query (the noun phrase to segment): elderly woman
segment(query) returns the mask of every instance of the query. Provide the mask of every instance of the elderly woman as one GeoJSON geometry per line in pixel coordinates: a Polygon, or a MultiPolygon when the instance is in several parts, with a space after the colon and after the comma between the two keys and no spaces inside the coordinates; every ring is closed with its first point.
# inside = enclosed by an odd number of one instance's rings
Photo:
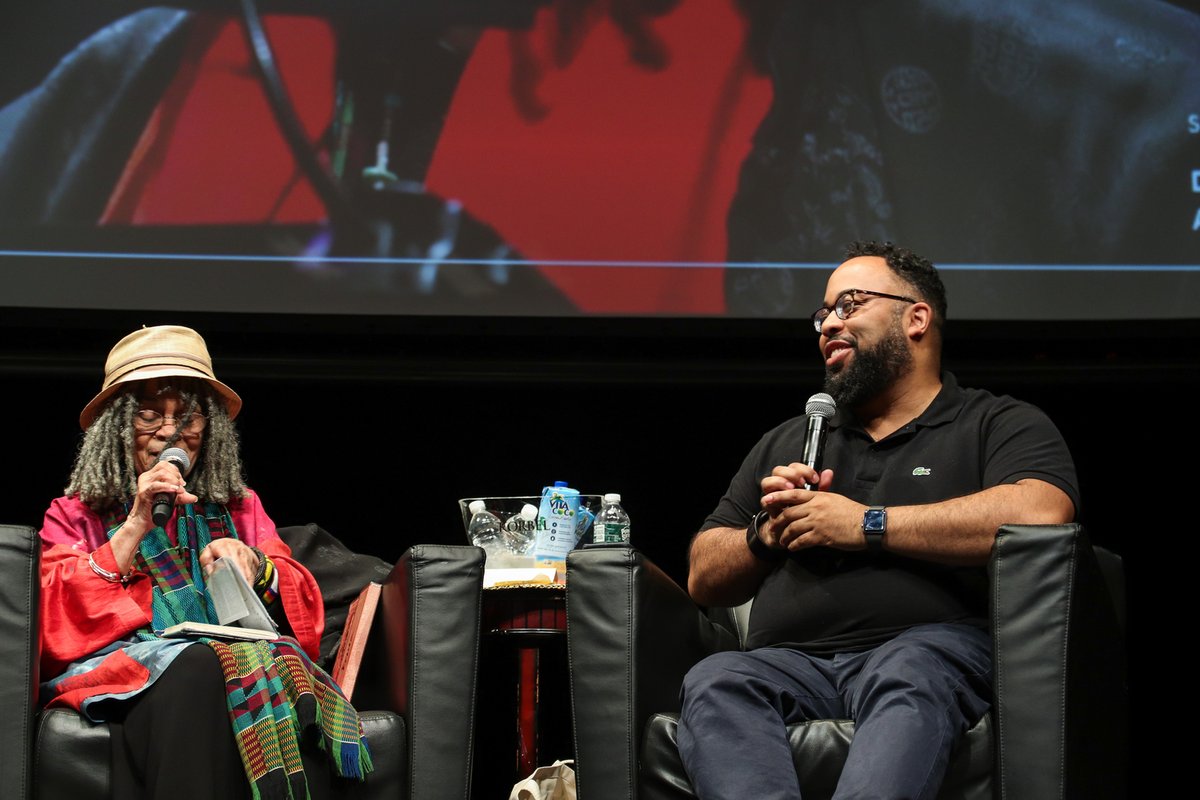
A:
{"type": "Polygon", "coordinates": [[[336,775],[361,778],[372,769],[356,713],[329,677],[314,664],[324,620],[320,592],[311,575],[290,554],[255,493],[244,485],[234,420],[242,403],[236,392],[215,378],[204,339],[189,327],[163,326],[135,330],[110,351],[101,392],[84,408],[79,421],[85,432],[65,494],[51,503],[42,527],[42,701],[73,707],[92,720],[110,722],[114,797],[299,797],[327,795],[336,775]],[[283,634],[272,642],[161,637],[162,630],[181,621],[218,623],[205,581],[218,557],[235,566],[260,597],[283,634]],[[169,519],[156,525],[152,507],[166,500],[169,519]],[[167,448],[180,448],[188,458],[162,459],[167,448]]]}

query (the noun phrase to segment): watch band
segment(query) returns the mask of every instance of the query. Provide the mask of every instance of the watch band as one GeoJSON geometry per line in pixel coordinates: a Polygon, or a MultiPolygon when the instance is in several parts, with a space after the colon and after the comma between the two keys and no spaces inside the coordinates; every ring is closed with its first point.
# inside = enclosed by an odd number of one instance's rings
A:
{"type": "Polygon", "coordinates": [[[751,553],[760,560],[767,561],[779,561],[787,556],[787,551],[771,548],[762,541],[758,534],[759,524],[768,517],[767,511],[763,510],[754,516],[747,528],[747,544],[751,553]]]}

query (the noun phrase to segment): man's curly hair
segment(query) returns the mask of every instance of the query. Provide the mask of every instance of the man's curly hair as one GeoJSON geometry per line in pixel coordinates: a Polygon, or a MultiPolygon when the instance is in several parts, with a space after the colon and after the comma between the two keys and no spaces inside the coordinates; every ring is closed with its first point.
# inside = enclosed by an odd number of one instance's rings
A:
{"type": "Polygon", "coordinates": [[[891,270],[913,289],[917,297],[930,305],[934,311],[934,323],[938,330],[942,329],[947,313],[947,303],[945,287],[936,268],[929,260],[908,249],[900,247],[891,242],[860,241],[849,244],[845,252],[845,259],[868,256],[882,257],[891,270]]]}

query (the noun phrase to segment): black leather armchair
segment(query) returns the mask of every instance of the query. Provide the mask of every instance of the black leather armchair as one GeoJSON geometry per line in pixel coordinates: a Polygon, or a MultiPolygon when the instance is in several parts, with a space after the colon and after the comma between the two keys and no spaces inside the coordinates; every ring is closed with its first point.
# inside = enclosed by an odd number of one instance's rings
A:
{"type": "MultiPolygon", "coordinates": [[[[1091,545],[1081,525],[1001,527],[989,565],[991,618],[996,661],[994,709],[967,734],[953,756],[939,797],[944,800],[1124,798],[1128,758],[1124,628],[1124,580],[1120,557],[1091,545]]],[[[567,626],[575,736],[577,789],[581,800],[660,800],[695,797],[677,752],[675,737],[682,677],[693,664],[709,653],[741,647],[750,608],[700,610],[680,587],[635,549],[599,545],[570,553],[567,564],[567,626]]],[[[793,757],[805,800],[828,798],[834,790],[855,728],[850,720],[816,720],[789,727],[793,757]]]]}
{"type": "MultiPolygon", "coordinates": [[[[475,547],[416,545],[375,579],[383,583],[379,609],[353,699],[361,714],[376,769],[363,784],[347,782],[345,797],[397,800],[457,800],[469,796],[474,736],[473,715],[478,660],[483,551],[475,547]]],[[[0,719],[4,719],[6,747],[0,748],[0,785],[5,800],[30,800],[103,798],[109,796],[109,752],[107,725],[93,725],[71,709],[40,710],[37,706],[40,539],[31,527],[0,525],[0,719]]],[[[314,525],[280,529],[280,533],[323,586],[339,574],[344,582],[346,559],[358,558],[314,525]]],[[[326,593],[327,618],[338,624],[345,619],[345,600],[357,594],[359,586],[326,593]]],[[[322,655],[332,656],[338,641],[327,636],[322,643],[322,655]]]]}

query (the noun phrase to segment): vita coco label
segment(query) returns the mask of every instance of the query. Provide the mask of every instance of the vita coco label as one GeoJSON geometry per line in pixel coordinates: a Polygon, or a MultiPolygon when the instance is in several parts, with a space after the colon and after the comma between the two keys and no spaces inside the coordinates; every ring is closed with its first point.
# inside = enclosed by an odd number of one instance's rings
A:
{"type": "Polygon", "coordinates": [[[566,487],[548,487],[543,492],[539,511],[537,536],[534,550],[535,564],[539,567],[552,567],[565,571],[566,557],[576,542],[580,498],[577,490],[566,487]]]}

